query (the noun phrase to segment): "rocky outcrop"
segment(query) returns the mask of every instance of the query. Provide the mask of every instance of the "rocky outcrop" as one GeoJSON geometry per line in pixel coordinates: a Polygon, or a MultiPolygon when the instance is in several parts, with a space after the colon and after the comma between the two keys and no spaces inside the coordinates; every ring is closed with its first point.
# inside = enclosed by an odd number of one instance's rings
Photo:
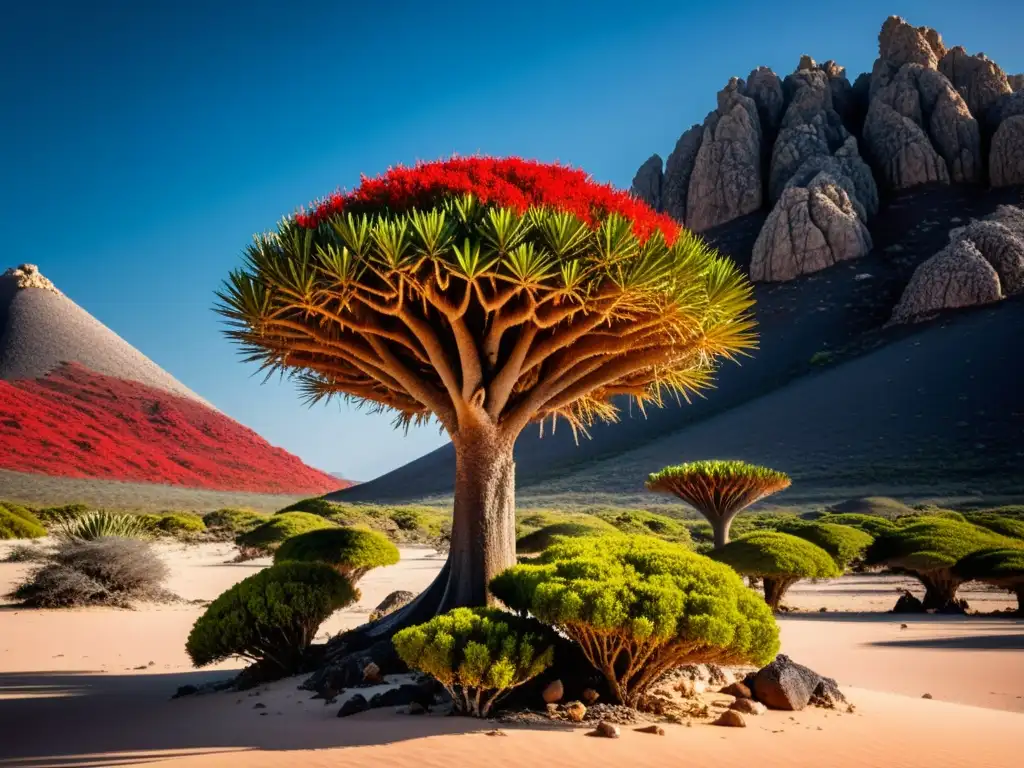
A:
{"type": "Polygon", "coordinates": [[[920,265],[913,274],[899,302],[894,310],[890,323],[911,323],[929,319],[943,310],[966,307],[998,301],[1003,298],[998,275],[995,270],[970,241],[961,240],[951,244],[937,254],[920,265]]]}
{"type": "Polygon", "coordinates": [[[989,59],[982,53],[971,55],[960,45],[949,50],[941,59],[938,66],[939,70],[963,96],[970,113],[980,118],[987,116],[990,110],[1003,96],[1012,92],[1007,76],[997,64],[989,59]]]}
{"type": "Polygon", "coordinates": [[[781,78],[768,67],[758,67],[749,74],[745,85],[744,94],[753,100],[757,109],[765,147],[770,147],[776,136],[780,127],[785,104],[781,78]]]}
{"type": "Polygon", "coordinates": [[[656,152],[639,168],[632,181],[631,192],[657,211],[662,211],[663,163],[662,159],[656,152]]]}
{"type": "Polygon", "coordinates": [[[696,157],[688,191],[686,224],[691,230],[702,231],[759,209],[762,203],[761,150],[761,131],[756,103],[742,93],[745,83],[734,77],[718,95],[718,108],[705,119],[701,146],[696,157]]]}
{"type": "Polygon", "coordinates": [[[63,295],[49,279],[42,275],[37,266],[33,264],[22,264],[17,267],[8,268],[0,276],[0,280],[10,281],[17,289],[38,288],[59,295],[63,295]]]}
{"type": "Polygon", "coordinates": [[[1013,92],[1020,92],[1024,91],[1024,74],[1015,74],[1013,75],[1008,75],[1008,84],[1013,92]]]}
{"type": "Polygon", "coordinates": [[[753,692],[756,699],[772,709],[794,711],[804,709],[809,703],[811,698],[822,677],[812,670],[794,662],[787,655],[779,654],[775,660],[757,672],[753,680],[753,692]]]}
{"type": "Polygon", "coordinates": [[[949,183],[948,169],[943,159],[938,155],[924,131],[912,120],[902,115],[882,101],[876,99],[871,102],[864,126],[864,140],[869,159],[881,182],[890,190],[898,190],[929,183],[949,183]]]}
{"type": "Polygon", "coordinates": [[[908,64],[915,64],[930,69],[937,69],[938,63],[947,52],[939,32],[927,27],[914,27],[898,16],[890,16],[883,24],[879,37],[879,56],[873,67],[870,83],[870,96],[873,100],[878,91],[886,86],[899,69],[908,64]]]}
{"type": "Polygon", "coordinates": [[[916,322],[931,318],[943,310],[995,302],[1007,296],[1024,292],[1024,211],[1017,207],[1004,205],[985,218],[951,230],[947,247],[920,265],[913,274],[892,316],[890,323],[916,322]]]}
{"type": "Polygon", "coordinates": [[[989,175],[991,184],[996,187],[1024,184],[1024,91],[1019,91],[1006,96],[990,110],[991,119],[996,126],[991,145],[989,159],[989,175]]]}
{"type": "Polygon", "coordinates": [[[688,193],[691,178],[697,156],[702,144],[704,126],[697,124],[683,133],[666,162],[662,187],[662,203],[664,212],[680,222],[686,223],[688,193]]]}
{"type": "Polygon", "coordinates": [[[822,170],[807,186],[791,186],[787,188],[766,221],[754,245],[750,273],[753,281],[783,281],[824,269],[841,261],[860,257],[868,253],[872,246],[870,234],[842,185],[833,177],[822,170]]]}

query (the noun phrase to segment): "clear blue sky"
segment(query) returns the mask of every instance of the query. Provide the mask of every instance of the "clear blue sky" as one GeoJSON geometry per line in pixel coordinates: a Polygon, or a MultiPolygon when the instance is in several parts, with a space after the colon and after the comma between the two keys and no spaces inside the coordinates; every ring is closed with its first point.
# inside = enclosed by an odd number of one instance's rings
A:
{"type": "Polygon", "coordinates": [[[976,7],[958,2],[630,2],[357,2],[306,0],[30,0],[6,0],[0,30],[0,208],[6,242],[0,267],[32,261],[74,300],[220,409],[320,468],[367,480],[443,443],[436,429],[394,433],[385,416],[371,416],[337,405],[304,408],[288,383],[261,384],[221,335],[212,295],[254,233],[268,228],[299,205],[396,163],[478,152],[558,160],[585,168],[599,179],[627,187],[637,166],[655,150],[665,158],[680,133],[714,107],[715,94],[731,75],[744,76],[758,64],[791,73],[802,53],[846,65],[851,79],[873,64],[880,25],[891,12],[941,30],[947,43],[983,51],[1011,72],[1024,72],[1024,3],[992,0],[976,7]]]}

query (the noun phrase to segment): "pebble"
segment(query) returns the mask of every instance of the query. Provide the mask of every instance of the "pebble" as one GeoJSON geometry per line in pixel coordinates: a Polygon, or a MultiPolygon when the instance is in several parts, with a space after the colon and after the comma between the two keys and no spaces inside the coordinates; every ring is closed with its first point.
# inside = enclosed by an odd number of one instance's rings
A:
{"type": "Polygon", "coordinates": [[[745,721],[742,715],[738,712],[734,710],[726,710],[718,719],[713,722],[714,725],[729,727],[746,727],[745,721]]]}
{"type": "Polygon", "coordinates": [[[924,699],[932,699],[933,697],[930,693],[926,693],[921,697],[924,699]]]}
{"type": "Polygon", "coordinates": [[[595,730],[589,733],[590,735],[607,738],[620,738],[620,731],[619,727],[605,721],[600,721],[595,730]]]}
{"type": "Polygon", "coordinates": [[[646,727],[636,729],[635,728],[636,732],[649,734],[663,736],[665,735],[665,731],[663,727],[654,724],[646,727]]]}

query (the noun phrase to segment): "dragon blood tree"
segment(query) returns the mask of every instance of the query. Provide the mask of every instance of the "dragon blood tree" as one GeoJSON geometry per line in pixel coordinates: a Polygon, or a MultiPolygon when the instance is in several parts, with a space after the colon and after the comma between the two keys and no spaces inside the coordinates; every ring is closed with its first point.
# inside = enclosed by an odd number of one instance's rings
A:
{"type": "Polygon", "coordinates": [[[714,531],[715,549],[721,549],[729,540],[729,532],[733,519],[742,511],[757,501],[786,488],[791,484],[790,478],[782,472],[738,461],[698,461],[667,467],[649,476],[646,485],[649,490],[673,494],[689,504],[708,520],[714,531]]]}
{"type": "Polygon", "coordinates": [[[515,563],[513,444],[528,423],[562,420],[583,433],[596,419],[614,420],[617,396],[630,396],[641,405],[661,403],[666,395],[686,395],[707,388],[718,363],[754,347],[751,288],[734,264],[632,196],[595,182],[579,170],[517,159],[473,157],[395,168],[282,221],[274,232],[258,236],[219,294],[219,312],[229,320],[228,335],[267,370],[290,373],[311,403],[334,396],[396,414],[399,425],[436,419],[451,438],[456,456],[453,530],[448,563],[436,582],[409,607],[373,629],[375,635],[456,607],[486,604],[488,579],[515,563]]]}

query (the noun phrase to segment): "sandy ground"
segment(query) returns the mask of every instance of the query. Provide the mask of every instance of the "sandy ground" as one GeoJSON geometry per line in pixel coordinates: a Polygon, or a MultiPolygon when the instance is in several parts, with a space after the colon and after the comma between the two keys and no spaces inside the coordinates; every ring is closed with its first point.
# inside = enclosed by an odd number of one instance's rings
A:
{"type": "MultiPolygon", "coordinates": [[[[222,678],[232,662],[204,672],[191,669],[183,647],[190,626],[203,609],[200,605],[147,607],[134,611],[103,609],[41,611],[0,606],[0,766],[100,766],[159,761],[182,766],[447,766],[453,765],[523,766],[552,761],[600,767],[632,763],[643,749],[644,766],[678,765],[684,753],[688,764],[722,766],[819,766],[826,760],[832,766],[1019,766],[1024,736],[1024,621],[992,617],[900,617],[878,612],[890,607],[902,582],[890,578],[857,576],[795,587],[789,602],[803,610],[780,618],[784,651],[820,672],[836,677],[858,707],[854,715],[815,710],[750,718],[746,729],[668,726],[665,738],[624,731],[617,743],[588,738],[580,730],[501,727],[504,737],[486,735],[494,726],[462,718],[408,717],[382,709],[339,721],[336,706],[327,707],[296,688],[301,678],[282,681],[249,693],[229,693],[169,700],[177,686],[222,678]]],[[[171,589],[187,599],[210,599],[264,563],[227,564],[233,549],[226,545],[165,547],[163,554],[172,565],[171,589]]],[[[324,635],[355,625],[391,590],[424,588],[443,561],[428,550],[407,549],[400,564],[367,575],[360,604],[331,618],[323,628],[324,635]]],[[[984,611],[1010,606],[1001,593],[966,591],[967,600],[984,611]]],[[[0,591],[5,592],[25,573],[25,565],[0,564],[0,591]]]]}

